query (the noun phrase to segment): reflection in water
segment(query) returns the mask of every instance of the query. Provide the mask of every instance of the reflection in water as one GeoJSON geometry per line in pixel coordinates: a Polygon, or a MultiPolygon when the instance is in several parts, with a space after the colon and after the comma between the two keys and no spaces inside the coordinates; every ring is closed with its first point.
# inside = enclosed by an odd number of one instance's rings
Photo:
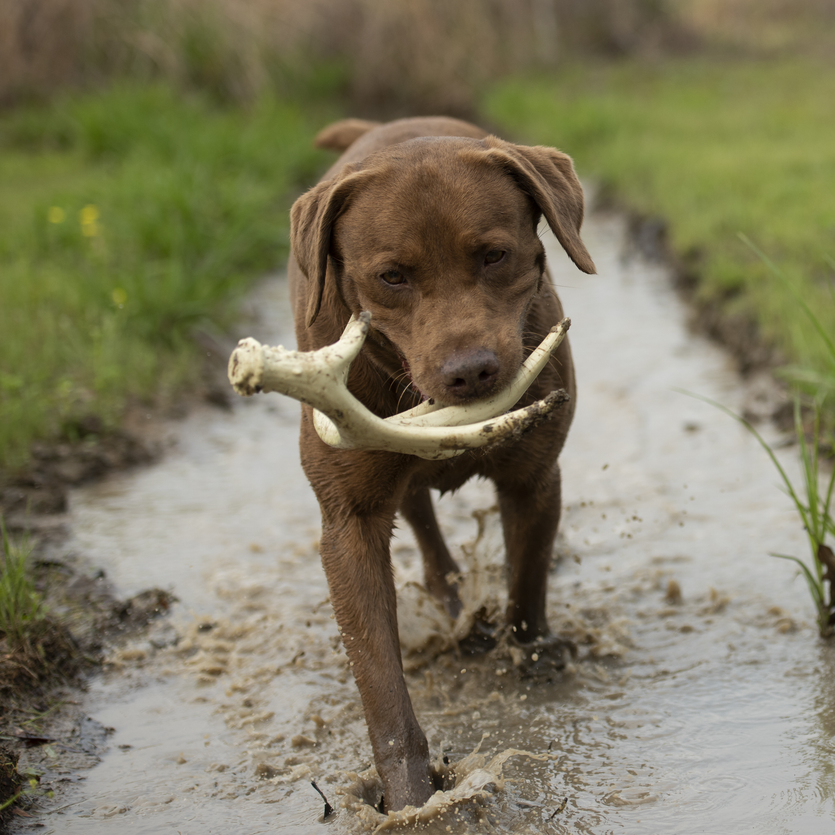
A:
{"type": "MultiPolygon", "coordinates": [[[[551,626],[578,646],[572,668],[557,682],[520,679],[507,648],[468,658],[451,650],[453,626],[420,589],[418,552],[405,530],[394,545],[409,686],[439,768],[459,788],[438,798],[425,832],[632,833],[757,832],[829,834],[835,809],[833,782],[833,648],[817,640],[805,588],[790,565],[765,554],[799,551],[804,537],[764,455],[739,426],[711,408],[672,391],[684,387],[739,409],[755,394],[737,378],[719,351],[686,333],[682,310],[660,268],[622,259],[623,225],[616,217],[592,217],[585,232],[601,276],[580,276],[553,247],[554,276],[569,316],[580,389],[576,418],[563,459],[565,513],[549,595],[551,626]]],[[[383,817],[371,807],[378,792],[359,700],[338,640],[316,551],[318,509],[297,462],[297,406],[277,396],[238,403],[233,413],[199,412],[177,429],[178,446],[161,465],[78,492],[73,501],[74,548],[102,566],[126,595],[151,585],[170,586],[182,602],[173,616],[180,641],[141,641],[113,654],[111,671],[92,686],[88,709],[96,720],[114,729],[104,761],[58,798],[41,831],[59,833],[196,833],[320,832],[323,802],[309,784],[314,779],[338,812],[332,824],[339,833],[408,826],[408,815],[383,817]]],[[[491,491],[475,483],[440,502],[443,528],[468,569],[465,590],[471,607],[503,608],[502,549],[491,491]],[[485,533],[476,544],[475,510],[484,513],[485,533]]],[[[292,343],[283,281],[264,286],[259,306],[277,317],[252,329],[261,341],[292,343]]]]}

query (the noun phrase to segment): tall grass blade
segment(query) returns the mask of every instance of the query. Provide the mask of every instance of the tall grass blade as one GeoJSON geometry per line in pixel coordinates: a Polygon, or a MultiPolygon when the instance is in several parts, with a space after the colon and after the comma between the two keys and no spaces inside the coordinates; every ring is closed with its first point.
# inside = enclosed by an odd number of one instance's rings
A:
{"type": "Polygon", "coordinates": [[[812,596],[819,611],[825,606],[825,601],[820,584],[808,567],[800,558],[793,556],[770,552],[769,556],[794,562],[799,566],[808,585],[812,596]]]}
{"type": "Polygon", "coordinates": [[[812,568],[796,556],[772,553],[771,556],[794,562],[799,566],[809,588],[817,613],[818,628],[821,637],[831,637],[835,632],[835,612],[832,589],[835,584],[835,569],[831,570],[822,557],[831,553],[825,543],[827,533],[835,533],[835,522],[830,511],[835,484],[835,469],[829,479],[824,498],[821,494],[819,481],[820,447],[819,441],[821,405],[820,399],[815,402],[812,440],[808,441],[805,435],[799,396],[795,397],[794,406],[795,428],[799,446],[806,498],[806,503],[802,500],[771,447],[749,421],[712,399],[681,389],[675,390],[709,404],[723,412],[744,426],[766,452],[782,478],[786,491],[792,500],[804,526],[812,553],[812,568]],[[825,585],[828,581],[830,587],[828,601],[825,585]]]}

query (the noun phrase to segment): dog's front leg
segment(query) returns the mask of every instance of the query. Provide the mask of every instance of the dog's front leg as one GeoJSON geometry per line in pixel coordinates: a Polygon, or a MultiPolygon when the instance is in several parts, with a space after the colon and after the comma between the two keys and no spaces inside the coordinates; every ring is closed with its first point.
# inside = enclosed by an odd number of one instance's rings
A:
{"type": "Polygon", "coordinates": [[[422,806],[432,793],[427,741],[415,717],[403,674],[397,624],[396,599],[390,556],[390,538],[393,526],[394,508],[389,513],[349,514],[344,512],[331,515],[323,506],[323,529],[320,549],[335,615],[362,701],[377,770],[383,782],[386,810],[397,810],[407,805],[422,806]]]}

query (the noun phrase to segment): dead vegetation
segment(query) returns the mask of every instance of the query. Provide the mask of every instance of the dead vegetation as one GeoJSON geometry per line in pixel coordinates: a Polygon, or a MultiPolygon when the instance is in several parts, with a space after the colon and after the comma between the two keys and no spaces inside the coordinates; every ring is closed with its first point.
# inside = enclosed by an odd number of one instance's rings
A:
{"type": "Polygon", "coordinates": [[[759,54],[770,54],[801,51],[806,54],[831,55],[832,39],[835,21],[835,5],[829,0],[687,0],[676,5],[681,24],[698,37],[733,50],[759,54]]]}
{"type": "Polygon", "coordinates": [[[681,29],[664,3],[653,0],[412,0],[393,3],[377,0],[166,0],[0,0],[0,102],[10,103],[25,97],[49,95],[64,86],[102,82],[115,73],[168,78],[176,83],[207,88],[222,99],[249,100],[266,89],[326,85],[346,96],[356,112],[472,112],[479,87],[509,72],[552,66],[579,52],[608,55],[628,54],[670,41],[681,47],[681,29]]]}
{"type": "Polygon", "coordinates": [[[576,58],[676,55],[705,43],[745,50],[795,49],[819,41],[823,23],[835,21],[835,8],[829,0],[471,0],[398,0],[397,4],[380,0],[25,0],[0,0],[0,103],[50,95],[63,87],[102,83],[115,74],[168,79],[177,84],[208,89],[223,100],[247,101],[270,89],[338,92],[356,113],[386,115],[440,112],[463,116],[473,112],[480,88],[508,73],[551,68],[576,58]]]}

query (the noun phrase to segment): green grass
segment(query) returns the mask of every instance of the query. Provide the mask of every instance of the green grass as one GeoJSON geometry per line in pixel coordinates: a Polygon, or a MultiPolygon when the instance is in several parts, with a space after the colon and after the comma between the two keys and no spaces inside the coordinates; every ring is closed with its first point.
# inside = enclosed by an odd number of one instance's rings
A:
{"type": "Polygon", "coordinates": [[[18,543],[12,542],[8,534],[3,520],[0,516],[0,544],[2,548],[0,555],[0,637],[4,637],[7,647],[11,650],[18,650],[27,646],[33,632],[44,616],[42,598],[35,588],[34,580],[28,562],[28,558],[31,551],[27,540],[18,543]]]}
{"type": "Polygon", "coordinates": [[[782,351],[788,360],[816,374],[828,369],[826,348],[794,300],[798,293],[816,313],[824,331],[835,334],[835,270],[831,259],[835,252],[835,137],[835,64],[797,60],[730,62],[685,59],[654,64],[626,62],[594,67],[576,67],[549,78],[512,79],[498,86],[485,98],[484,107],[489,117],[524,141],[555,145],[573,156],[581,174],[603,182],[631,209],[669,220],[671,245],[697,275],[697,301],[720,305],[727,314],[742,313],[754,317],[763,336],[782,351]],[[789,286],[776,279],[761,258],[740,240],[741,232],[783,268],[789,286]]]}
{"type": "MultiPolygon", "coordinates": [[[[788,494],[792,500],[803,523],[811,550],[811,562],[808,566],[806,561],[794,555],[771,554],[776,557],[791,561],[797,564],[806,581],[816,609],[820,637],[832,637],[835,633],[835,599],[832,594],[835,587],[835,555],[826,541],[830,535],[835,535],[835,516],[832,508],[833,490],[835,486],[835,469],[830,468],[828,480],[822,485],[820,462],[820,402],[815,404],[811,441],[807,439],[799,400],[795,400],[795,423],[803,475],[803,494],[796,491],[781,467],[777,464],[788,494]]],[[[761,444],[766,445],[758,435],[761,444]]],[[[776,463],[776,459],[772,454],[772,460],[776,463]]]]}
{"type": "Polygon", "coordinates": [[[222,329],[234,319],[237,299],[254,277],[281,265],[287,252],[288,209],[295,192],[313,180],[324,159],[310,147],[310,138],[326,116],[318,108],[308,117],[298,103],[267,98],[246,109],[221,107],[195,94],[176,94],[165,86],[122,84],[99,93],[70,95],[44,107],[17,109],[0,117],[0,469],[25,465],[33,439],[61,437],[84,414],[97,413],[109,426],[117,423],[127,403],[173,394],[194,376],[199,353],[192,338],[195,329],[222,329]]]}

